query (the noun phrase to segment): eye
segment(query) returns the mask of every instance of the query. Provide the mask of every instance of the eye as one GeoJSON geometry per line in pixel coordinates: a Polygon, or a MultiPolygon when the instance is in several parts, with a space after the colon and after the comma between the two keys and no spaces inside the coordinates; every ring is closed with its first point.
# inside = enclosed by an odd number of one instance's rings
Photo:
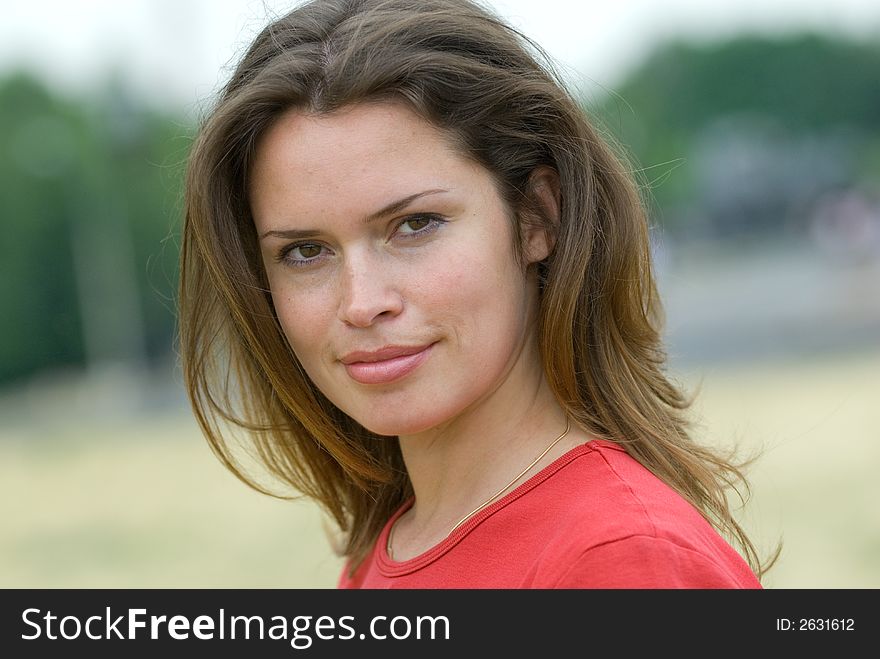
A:
{"type": "Polygon", "coordinates": [[[406,237],[412,237],[424,235],[437,229],[444,221],[443,219],[438,216],[429,214],[420,214],[407,217],[398,225],[398,233],[406,237]]]}
{"type": "Polygon", "coordinates": [[[276,260],[279,262],[296,266],[304,266],[309,265],[320,259],[325,249],[322,245],[314,243],[299,243],[284,247],[278,255],[276,260]]]}

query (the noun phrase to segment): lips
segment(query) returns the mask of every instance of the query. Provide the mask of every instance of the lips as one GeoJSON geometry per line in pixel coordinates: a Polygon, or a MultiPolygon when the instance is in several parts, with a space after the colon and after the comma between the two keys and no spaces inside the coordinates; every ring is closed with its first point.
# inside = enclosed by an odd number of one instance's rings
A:
{"type": "Polygon", "coordinates": [[[357,351],[347,354],[340,359],[350,377],[361,384],[387,384],[401,379],[409,374],[429,358],[434,343],[417,346],[388,346],[376,351],[357,351]]]}

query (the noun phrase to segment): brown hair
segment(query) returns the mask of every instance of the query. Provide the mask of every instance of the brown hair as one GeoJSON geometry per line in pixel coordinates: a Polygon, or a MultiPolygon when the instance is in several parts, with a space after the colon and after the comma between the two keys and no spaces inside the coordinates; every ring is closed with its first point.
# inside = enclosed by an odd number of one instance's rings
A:
{"type": "Polygon", "coordinates": [[[270,473],[317,501],[337,523],[346,537],[342,551],[354,566],[366,555],[388,518],[412,493],[397,442],[382,441],[338,409],[311,383],[286,341],[275,313],[263,270],[248,201],[248,178],[257,142],[279,115],[292,107],[323,114],[362,101],[400,100],[455,139],[462,150],[493,174],[512,209],[527,208],[529,175],[540,165],[554,168],[560,180],[560,219],[553,253],[541,265],[539,339],[546,377],[563,409],[586,431],[614,441],[698,508],[711,523],[739,546],[759,577],[764,571],[752,543],[731,512],[726,490],[747,484],[740,467],[691,439],[685,411],[691,403],[664,374],[665,355],[661,343],[661,309],[652,273],[647,219],[637,185],[622,161],[596,131],[538,48],[486,9],[468,0],[313,0],[269,24],[250,46],[202,127],[191,154],[186,191],[179,301],[180,350],[186,386],[198,421],[214,452],[235,475],[262,492],[271,493],[246,475],[229,441],[234,430],[242,428],[270,473]]]}

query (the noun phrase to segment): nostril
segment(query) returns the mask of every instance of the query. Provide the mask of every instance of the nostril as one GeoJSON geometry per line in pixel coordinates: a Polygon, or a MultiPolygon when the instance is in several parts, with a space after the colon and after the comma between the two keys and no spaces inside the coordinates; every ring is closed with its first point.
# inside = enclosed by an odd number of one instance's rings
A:
{"type": "Polygon", "coordinates": [[[340,307],[340,318],[349,325],[360,327],[367,327],[382,319],[392,318],[402,312],[403,308],[402,298],[396,291],[389,289],[375,290],[369,295],[361,294],[357,296],[353,296],[343,302],[340,307]]]}

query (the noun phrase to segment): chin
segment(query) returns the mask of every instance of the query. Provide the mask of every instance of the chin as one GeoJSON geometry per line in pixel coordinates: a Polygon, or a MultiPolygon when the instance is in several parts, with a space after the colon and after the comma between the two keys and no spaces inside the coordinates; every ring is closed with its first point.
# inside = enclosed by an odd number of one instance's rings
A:
{"type": "Polygon", "coordinates": [[[372,413],[351,415],[358,423],[371,432],[383,436],[394,436],[418,434],[443,423],[449,417],[437,414],[438,410],[434,408],[428,410],[416,411],[410,410],[403,414],[389,414],[386,409],[372,413]]]}
{"type": "Polygon", "coordinates": [[[355,418],[361,425],[374,434],[391,437],[395,436],[415,434],[426,430],[432,426],[416,420],[399,420],[392,418],[371,418],[362,420],[355,418]]]}

